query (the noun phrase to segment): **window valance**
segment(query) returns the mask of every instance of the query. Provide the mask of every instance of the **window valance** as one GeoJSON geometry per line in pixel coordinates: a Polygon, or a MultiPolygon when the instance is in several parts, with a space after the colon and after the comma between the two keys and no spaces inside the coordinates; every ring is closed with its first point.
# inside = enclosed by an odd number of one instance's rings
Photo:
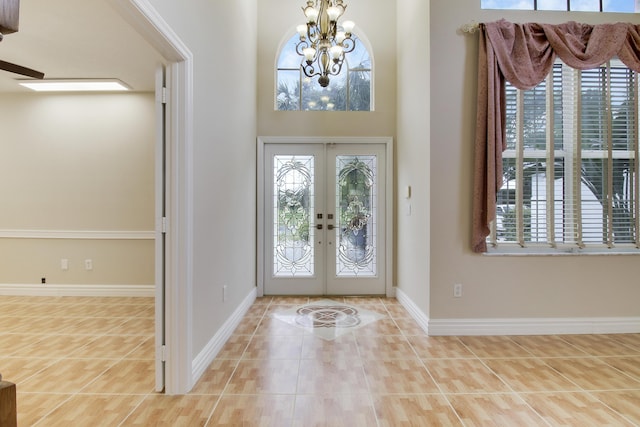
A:
{"type": "Polygon", "coordinates": [[[583,70],[598,67],[615,56],[633,71],[640,72],[640,25],[621,23],[591,25],[572,22],[557,25],[533,23],[518,24],[501,20],[494,22],[481,24],[479,33],[477,118],[476,125],[472,235],[472,251],[477,252],[487,252],[486,238],[489,234],[491,221],[495,218],[497,192],[502,187],[502,153],[506,147],[505,134],[505,81],[509,82],[519,89],[530,89],[543,81],[552,68],[555,60],[559,58],[570,67],[583,70]]]}

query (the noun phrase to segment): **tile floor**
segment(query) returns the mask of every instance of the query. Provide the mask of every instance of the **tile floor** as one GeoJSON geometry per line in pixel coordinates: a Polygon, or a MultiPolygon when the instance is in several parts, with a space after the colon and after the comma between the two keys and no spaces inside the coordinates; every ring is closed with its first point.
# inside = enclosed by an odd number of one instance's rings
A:
{"type": "Polygon", "coordinates": [[[188,396],[166,396],[153,393],[153,300],[140,298],[68,298],[0,297],[0,371],[6,380],[17,382],[19,426],[412,426],[640,426],[640,334],[610,335],[461,337],[427,337],[396,300],[375,298],[330,298],[360,309],[380,313],[384,317],[330,340],[273,316],[318,299],[298,298],[258,298],[223,349],[188,396]]]}

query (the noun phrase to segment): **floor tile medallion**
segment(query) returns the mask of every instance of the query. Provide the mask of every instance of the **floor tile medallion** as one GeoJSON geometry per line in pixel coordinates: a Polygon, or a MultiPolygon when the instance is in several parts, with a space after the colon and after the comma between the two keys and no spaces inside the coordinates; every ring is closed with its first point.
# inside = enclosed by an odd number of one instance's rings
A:
{"type": "Polygon", "coordinates": [[[387,316],[370,310],[357,307],[331,300],[325,299],[289,309],[272,314],[272,317],[291,325],[305,330],[308,332],[327,340],[332,340],[339,336],[353,331],[387,316]]]}

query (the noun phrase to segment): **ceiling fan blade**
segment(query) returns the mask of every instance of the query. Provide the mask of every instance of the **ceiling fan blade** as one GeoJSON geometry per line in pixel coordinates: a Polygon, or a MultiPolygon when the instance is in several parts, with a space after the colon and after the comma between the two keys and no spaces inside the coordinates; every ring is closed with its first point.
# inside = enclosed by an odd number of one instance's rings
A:
{"type": "Polygon", "coordinates": [[[44,73],[28,68],[18,65],[0,60],[0,69],[13,73],[14,73],[37,79],[44,79],[44,73]]]}

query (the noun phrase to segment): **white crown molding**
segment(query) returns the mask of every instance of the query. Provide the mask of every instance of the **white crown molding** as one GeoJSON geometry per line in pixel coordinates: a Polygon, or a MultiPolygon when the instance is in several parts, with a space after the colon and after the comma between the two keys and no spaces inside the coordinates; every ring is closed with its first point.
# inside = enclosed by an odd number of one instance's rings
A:
{"type": "Polygon", "coordinates": [[[102,297],[155,297],[155,285],[149,285],[104,284],[4,284],[0,283],[0,296],[79,296],[102,297]]]}
{"type": "Polygon", "coordinates": [[[244,316],[255,301],[257,296],[257,288],[253,288],[252,290],[207,344],[201,352],[194,358],[192,366],[192,377],[195,384],[218,354],[242,320],[244,316]]]}
{"type": "Polygon", "coordinates": [[[155,231],[101,231],[79,230],[37,230],[15,229],[2,229],[0,232],[0,238],[23,239],[77,239],[100,240],[151,240],[155,239],[155,231]]]}

